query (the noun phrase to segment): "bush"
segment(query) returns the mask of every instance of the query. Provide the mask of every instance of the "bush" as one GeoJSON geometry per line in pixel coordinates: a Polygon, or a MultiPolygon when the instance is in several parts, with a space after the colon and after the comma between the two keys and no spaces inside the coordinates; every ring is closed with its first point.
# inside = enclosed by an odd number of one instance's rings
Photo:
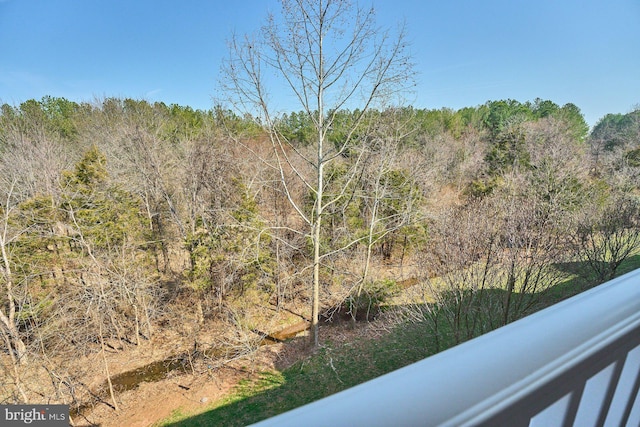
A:
{"type": "Polygon", "coordinates": [[[351,294],[346,299],[344,304],[347,311],[355,320],[369,320],[379,313],[381,306],[397,293],[399,289],[396,282],[389,279],[367,282],[363,286],[353,290],[351,294]]]}

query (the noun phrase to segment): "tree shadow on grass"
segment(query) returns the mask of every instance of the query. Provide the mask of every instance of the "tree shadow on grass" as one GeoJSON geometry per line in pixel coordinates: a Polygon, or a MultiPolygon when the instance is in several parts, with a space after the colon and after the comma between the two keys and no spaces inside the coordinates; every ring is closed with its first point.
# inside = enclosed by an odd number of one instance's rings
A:
{"type": "MultiPolygon", "coordinates": [[[[417,322],[400,324],[382,337],[354,342],[334,348],[332,342],[325,342],[316,354],[281,371],[260,372],[255,378],[239,383],[233,397],[218,403],[216,407],[200,414],[176,421],[166,421],[161,425],[178,427],[195,426],[244,426],[279,414],[338,392],[423,359],[436,353],[436,349],[443,350],[473,337],[472,335],[453,338],[451,327],[447,322],[440,323],[436,314],[436,331],[445,337],[435,337],[433,317],[417,322]]],[[[567,280],[536,295],[525,295],[520,297],[537,299],[536,309],[544,308],[596,286],[598,282],[588,264],[583,262],[557,263],[556,268],[568,275],[567,280]]],[[[640,267],[640,255],[635,255],[624,262],[618,270],[619,276],[640,267]]],[[[481,295],[479,301],[497,301],[503,298],[503,291],[492,289],[481,295]]],[[[433,306],[416,305],[411,309],[434,313],[433,306]]],[[[438,310],[451,310],[452,307],[444,307],[438,310]]]]}
{"type": "MultiPolygon", "coordinates": [[[[603,281],[599,279],[593,269],[588,262],[582,261],[568,262],[554,264],[554,267],[570,276],[570,278],[555,286],[546,290],[542,296],[545,306],[549,306],[567,298],[571,297],[601,284],[603,281]]],[[[640,254],[636,254],[626,259],[616,270],[616,278],[634,270],[640,268],[640,254]]]]}
{"type": "MultiPolygon", "coordinates": [[[[436,316],[438,324],[435,329],[441,336],[435,336],[433,325],[427,317],[422,321],[399,324],[381,337],[334,346],[332,342],[325,342],[316,354],[279,372],[274,371],[258,373],[254,379],[242,382],[234,391],[234,397],[218,403],[216,407],[197,415],[181,420],[166,422],[162,425],[179,427],[194,426],[245,426],[287,411],[346,389],[423,359],[460,342],[473,338],[472,334],[454,337],[450,323],[436,316]]],[[[433,307],[421,303],[410,307],[395,307],[399,310],[412,310],[417,313],[433,312],[433,307]]],[[[484,297],[494,299],[503,298],[499,290],[487,290],[484,297]]]]}
{"type": "Polygon", "coordinates": [[[420,360],[434,353],[435,346],[425,338],[424,327],[415,324],[413,328],[398,327],[381,337],[340,345],[325,341],[322,346],[314,355],[287,368],[280,372],[261,372],[254,379],[243,382],[236,388],[234,397],[205,412],[182,420],[163,423],[167,426],[242,426],[257,422],[333,394],[420,360]]]}

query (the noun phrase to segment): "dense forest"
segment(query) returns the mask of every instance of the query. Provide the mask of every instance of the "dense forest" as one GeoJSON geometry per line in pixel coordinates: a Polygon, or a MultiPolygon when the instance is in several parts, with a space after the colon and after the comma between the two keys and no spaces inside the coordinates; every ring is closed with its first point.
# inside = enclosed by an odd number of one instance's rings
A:
{"type": "MultiPolygon", "coordinates": [[[[101,354],[103,376],[110,377],[106,353],[124,351],[147,342],[170,339],[190,345],[221,343],[250,351],[266,333],[277,329],[292,312],[300,319],[310,319],[313,254],[310,232],[301,219],[313,217],[315,196],[302,179],[287,179],[291,176],[310,177],[316,172],[304,157],[314,148],[314,126],[305,112],[282,114],[273,120],[278,132],[293,144],[277,147],[256,118],[221,108],[205,111],[138,100],[109,98],[81,104],[52,96],[14,106],[3,104],[0,111],[0,329],[2,336],[0,403],[37,402],[45,396],[64,403],[78,403],[85,392],[79,359],[101,354]]],[[[577,106],[538,99],[531,102],[500,100],[458,110],[401,108],[335,111],[326,139],[341,150],[324,172],[325,198],[330,200],[321,231],[320,312],[326,319],[338,313],[370,319],[404,287],[420,284],[426,291],[422,315],[436,325],[446,323],[458,342],[526,315],[539,307],[536,297],[562,279],[559,264],[582,261],[603,281],[613,277],[621,263],[640,246],[640,206],[638,199],[640,164],[640,110],[605,116],[590,130],[577,106]]]]}

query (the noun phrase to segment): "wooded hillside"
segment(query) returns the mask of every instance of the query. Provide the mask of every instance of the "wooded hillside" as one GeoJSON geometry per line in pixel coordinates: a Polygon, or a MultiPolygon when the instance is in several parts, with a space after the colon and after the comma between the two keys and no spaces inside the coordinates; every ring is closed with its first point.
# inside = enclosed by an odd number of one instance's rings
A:
{"type": "MultiPolygon", "coordinates": [[[[61,98],[48,97],[0,107],[0,328],[2,339],[0,402],[11,403],[39,401],[44,394],[64,403],[78,402],[80,373],[73,368],[78,358],[112,349],[119,351],[167,336],[192,340],[202,330],[236,346],[278,327],[278,313],[289,311],[310,318],[312,259],[311,235],[300,218],[313,217],[315,198],[303,179],[317,172],[303,157],[313,148],[311,118],[303,112],[282,115],[276,119],[278,131],[295,145],[276,146],[257,121],[219,108],[208,111],[136,100],[111,98],[80,104],[61,98]],[[42,384],[42,371],[51,383],[42,384]]],[[[458,341],[507,323],[537,308],[536,295],[559,282],[555,265],[581,260],[589,264],[601,280],[612,278],[621,261],[637,250],[640,240],[638,192],[640,165],[640,111],[605,116],[590,133],[578,106],[537,99],[532,102],[501,100],[459,110],[398,109],[336,112],[327,140],[341,148],[339,157],[324,170],[325,198],[332,201],[321,230],[321,314],[348,313],[355,317],[371,316],[407,282],[428,284],[433,309],[425,315],[441,316],[451,323],[458,341]],[[453,301],[464,310],[441,311],[453,301]],[[357,122],[356,133],[344,135],[357,122]]]]}

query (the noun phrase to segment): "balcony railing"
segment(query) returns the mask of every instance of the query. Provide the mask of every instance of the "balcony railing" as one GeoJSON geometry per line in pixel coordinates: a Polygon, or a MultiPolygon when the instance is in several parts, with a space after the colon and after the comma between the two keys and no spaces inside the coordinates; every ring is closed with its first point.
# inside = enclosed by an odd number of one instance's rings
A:
{"type": "Polygon", "coordinates": [[[501,328],[416,363],[344,391],[262,422],[255,426],[479,426],[640,426],[640,270],[637,270],[501,328]]]}

